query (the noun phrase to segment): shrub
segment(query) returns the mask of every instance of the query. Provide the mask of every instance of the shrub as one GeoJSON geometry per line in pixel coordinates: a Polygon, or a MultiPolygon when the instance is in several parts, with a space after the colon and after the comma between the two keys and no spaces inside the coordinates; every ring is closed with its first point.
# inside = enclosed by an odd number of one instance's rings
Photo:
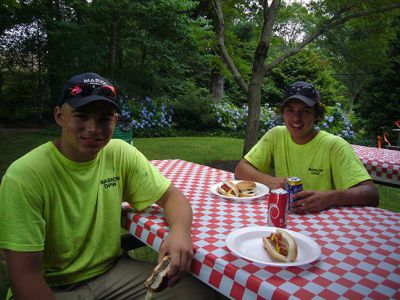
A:
{"type": "MultiPolygon", "coordinates": [[[[120,118],[124,120],[131,120],[133,128],[133,137],[150,137],[188,135],[217,135],[243,137],[247,125],[248,105],[237,106],[229,101],[225,101],[217,104],[211,102],[209,96],[189,93],[184,97],[176,100],[169,104],[167,100],[155,101],[146,96],[142,101],[128,100],[120,104],[122,110],[120,118]]],[[[361,128],[356,130],[358,123],[355,115],[346,113],[339,102],[335,106],[327,107],[327,112],[323,121],[315,127],[341,137],[352,143],[357,143],[361,145],[375,145],[374,139],[361,128]]],[[[259,130],[260,135],[278,125],[282,125],[283,121],[280,113],[278,113],[267,104],[261,106],[259,130]]]]}
{"type": "Polygon", "coordinates": [[[172,105],[174,112],[174,116],[173,121],[175,126],[180,129],[191,130],[213,130],[216,126],[216,122],[214,117],[212,113],[212,101],[208,95],[205,95],[189,93],[173,101],[172,105]]]}
{"type": "MultiPolygon", "coordinates": [[[[213,105],[213,110],[218,126],[220,129],[232,132],[240,132],[244,133],[247,124],[248,112],[248,105],[243,105],[239,107],[229,102],[224,102],[213,105]]],[[[280,115],[275,112],[267,103],[261,107],[260,118],[260,132],[264,133],[271,128],[282,123],[280,115]]]]}
{"type": "Polygon", "coordinates": [[[330,133],[341,137],[349,141],[350,141],[356,138],[356,134],[353,129],[353,125],[356,121],[354,114],[349,114],[344,111],[340,103],[336,103],[335,106],[327,107],[327,112],[325,117],[321,124],[322,129],[330,133]]]}
{"type": "Polygon", "coordinates": [[[161,102],[159,103],[146,96],[145,98],[139,101],[131,100],[126,100],[120,105],[121,109],[121,118],[125,120],[130,118],[133,128],[133,135],[137,137],[138,136],[148,137],[155,136],[167,136],[172,126],[172,120],[173,112],[172,108],[167,106],[167,104],[161,102]]]}

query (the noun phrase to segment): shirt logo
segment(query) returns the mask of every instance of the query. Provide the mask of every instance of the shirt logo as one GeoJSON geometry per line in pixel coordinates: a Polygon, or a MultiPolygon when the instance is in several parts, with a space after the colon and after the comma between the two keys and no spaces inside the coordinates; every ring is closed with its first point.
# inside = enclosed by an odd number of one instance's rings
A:
{"type": "Polygon", "coordinates": [[[309,168],[308,170],[311,175],[315,175],[318,176],[322,175],[323,171],[323,169],[313,168],[309,168]]]}
{"type": "Polygon", "coordinates": [[[117,182],[120,181],[120,177],[119,176],[115,176],[113,177],[112,177],[100,180],[100,182],[103,186],[106,189],[110,187],[114,187],[117,186],[117,182]]]}

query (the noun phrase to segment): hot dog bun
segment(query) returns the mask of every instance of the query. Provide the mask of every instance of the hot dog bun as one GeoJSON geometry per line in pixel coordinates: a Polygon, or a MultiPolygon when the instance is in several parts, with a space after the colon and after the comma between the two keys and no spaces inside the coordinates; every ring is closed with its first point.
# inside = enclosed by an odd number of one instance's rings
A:
{"type": "Polygon", "coordinates": [[[217,188],[218,192],[223,195],[228,196],[234,196],[238,197],[239,195],[239,190],[233,182],[229,181],[223,181],[223,184],[217,188]]]}
{"type": "Polygon", "coordinates": [[[151,292],[159,292],[165,289],[167,286],[168,279],[167,274],[170,268],[170,265],[171,259],[169,256],[165,256],[161,262],[155,267],[152,273],[146,280],[144,284],[147,289],[151,292]]]}
{"type": "Polygon", "coordinates": [[[282,262],[292,262],[296,260],[298,252],[298,247],[296,242],[294,238],[286,231],[278,228],[275,233],[271,233],[270,237],[263,237],[262,239],[266,250],[272,258],[282,262]]]}

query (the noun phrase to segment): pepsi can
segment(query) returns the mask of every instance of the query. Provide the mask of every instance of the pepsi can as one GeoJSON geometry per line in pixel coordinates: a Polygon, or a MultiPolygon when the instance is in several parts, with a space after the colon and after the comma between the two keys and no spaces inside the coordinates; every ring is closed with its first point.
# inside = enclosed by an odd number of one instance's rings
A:
{"type": "Polygon", "coordinates": [[[289,200],[288,204],[289,206],[289,210],[292,211],[291,206],[291,204],[292,202],[300,200],[302,198],[298,198],[295,200],[292,199],[293,195],[303,190],[303,186],[302,179],[298,177],[289,177],[288,179],[287,177],[287,182],[285,186],[285,188],[289,195],[289,200]]]}

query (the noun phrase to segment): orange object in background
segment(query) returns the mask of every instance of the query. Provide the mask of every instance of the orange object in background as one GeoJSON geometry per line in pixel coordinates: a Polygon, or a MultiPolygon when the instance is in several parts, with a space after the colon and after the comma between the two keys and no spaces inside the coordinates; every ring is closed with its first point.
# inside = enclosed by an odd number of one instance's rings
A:
{"type": "Polygon", "coordinates": [[[388,139],[388,134],[386,131],[383,136],[384,141],[389,145],[391,145],[391,144],[388,139]]]}
{"type": "Polygon", "coordinates": [[[382,148],[382,138],[379,134],[377,137],[377,148],[382,148]]]}

